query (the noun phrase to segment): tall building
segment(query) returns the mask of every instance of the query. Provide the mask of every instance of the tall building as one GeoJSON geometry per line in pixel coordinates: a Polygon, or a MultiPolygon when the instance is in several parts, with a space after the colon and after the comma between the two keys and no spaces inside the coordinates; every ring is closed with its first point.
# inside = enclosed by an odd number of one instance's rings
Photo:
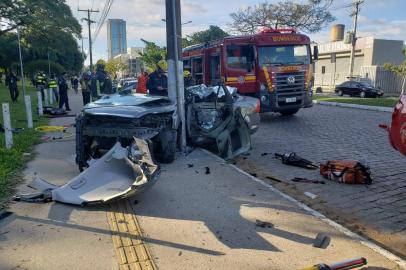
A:
{"type": "Polygon", "coordinates": [[[126,27],[126,21],[125,21],[121,19],[108,19],[107,24],[107,33],[108,53],[108,57],[109,61],[111,59],[115,56],[119,54],[126,53],[127,51],[126,27]]]}

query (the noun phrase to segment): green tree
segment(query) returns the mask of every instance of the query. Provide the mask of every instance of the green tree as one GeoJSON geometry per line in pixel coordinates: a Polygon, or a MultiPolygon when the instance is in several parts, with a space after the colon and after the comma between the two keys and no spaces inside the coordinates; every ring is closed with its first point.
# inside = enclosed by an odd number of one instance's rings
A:
{"type": "Polygon", "coordinates": [[[401,64],[403,65],[396,65],[389,63],[385,63],[383,66],[384,69],[390,71],[394,72],[400,76],[404,77],[403,78],[402,89],[402,93],[405,93],[406,81],[406,60],[401,64]]]}
{"type": "Polygon", "coordinates": [[[79,37],[81,32],[81,27],[78,21],[73,16],[70,7],[66,4],[64,0],[1,0],[0,5],[0,16],[1,18],[11,22],[8,26],[0,30],[0,35],[11,31],[19,27],[24,30],[28,29],[41,35],[45,27],[47,29],[52,28],[59,29],[64,32],[70,33],[79,37]]]}
{"type": "Polygon", "coordinates": [[[98,59],[96,63],[96,65],[97,65],[101,64],[105,66],[106,65],[106,61],[102,59],[98,59]]]}
{"type": "Polygon", "coordinates": [[[233,22],[228,26],[235,32],[243,34],[254,34],[262,27],[278,29],[278,28],[289,27],[295,28],[302,31],[312,33],[320,31],[324,27],[335,19],[328,10],[334,0],[308,0],[307,3],[298,3],[292,0],[287,0],[273,4],[267,1],[251,6],[230,14],[233,22]]]}
{"type": "Polygon", "coordinates": [[[187,35],[187,37],[182,39],[182,46],[184,47],[192,45],[211,41],[221,39],[230,35],[219,27],[214,25],[210,25],[208,29],[201,31],[195,32],[190,35],[187,35]]]}
{"type": "Polygon", "coordinates": [[[107,62],[105,66],[105,71],[109,73],[112,77],[116,77],[118,72],[122,72],[123,71],[128,70],[128,65],[124,63],[117,59],[112,59],[108,61],[107,62]]]}
{"type": "Polygon", "coordinates": [[[166,62],[166,56],[167,52],[165,47],[161,47],[152,42],[142,39],[141,40],[145,43],[145,47],[144,49],[142,54],[141,52],[141,59],[150,70],[155,70],[160,62],[166,62]]]}

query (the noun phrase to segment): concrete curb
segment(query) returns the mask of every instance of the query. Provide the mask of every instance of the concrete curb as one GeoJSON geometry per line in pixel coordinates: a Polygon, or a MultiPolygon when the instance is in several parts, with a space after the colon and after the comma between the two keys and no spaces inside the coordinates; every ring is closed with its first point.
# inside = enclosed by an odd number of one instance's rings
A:
{"type": "Polygon", "coordinates": [[[362,236],[353,232],[322,214],[303,203],[300,202],[289,195],[286,194],[269,184],[260,179],[253,176],[234,165],[227,162],[223,159],[207,150],[200,148],[200,150],[208,154],[219,161],[223,162],[242,174],[246,176],[251,180],[258,183],[267,188],[271,191],[281,196],[287,200],[293,203],[313,216],[326,223],[350,238],[355,241],[367,247],[390,260],[398,264],[401,268],[406,269],[406,261],[382,247],[368,240],[362,236]]]}
{"type": "Polygon", "coordinates": [[[355,104],[343,103],[335,102],[323,101],[313,100],[313,103],[316,104],[330,106],[342,107],[347,108],[351,108],[367,110],[385,112],[391,113],[393,112],[393,108],[388,107],[372,106],[355,104]]]}

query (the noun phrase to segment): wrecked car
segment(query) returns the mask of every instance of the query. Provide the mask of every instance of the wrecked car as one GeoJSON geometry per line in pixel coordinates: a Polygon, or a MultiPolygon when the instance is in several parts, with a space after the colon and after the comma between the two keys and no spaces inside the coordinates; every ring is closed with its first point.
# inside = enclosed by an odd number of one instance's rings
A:
{"type": "Polygon", "coordinates": [[[146,140],[135,138],[129,147],[124,147],[118,142],[104,155],[99,160],[94,160],[90,167],[62,186],[56,186],[36,176],[28,186],[36,190],[34,193],[19,195],[14,199],[29,202],[40,202],[55,201],[84,206],[90,204],[105,203],[114,200],[132,196],[144,190],[155,183],[159,175],[160,171],[159,165],[155,164],[152,158],[151,151],[151,143],[146,140]]]}
{"type": "Polygon", "coordinates": [[[131,144],[133,137],[151,140],[153,149],[152,150],[154,157],[160,162],[167,163],[171,162],[175,159],[178,123],[177,124],[176,105],[166,97],[137,94],[127,95],[113,94],[115,95],[106,95],[94,102],[87,104],[82,111],[76,118],[76,161],[81,172],[89,166],[89,160],[101,158],[118,141],[125,147],[131,144]]]}
{"type": "MultiPolygon", "coordinates": [[[[168,97],[138,94],[125,94],[105,95],[99,100],[88,104],[76,120],[76,161],[81,171],[88,167],[90,160],[100,158],[118,141],[125,147],[131,143],[133,137],[151,140],[153,155],[158,162],[169,163],[175,159],[179,126],[176,105],[168,97]]],[[[237,94],[235,89],[223,86],[219,87],[194,86],[185,90],[186,122],[187,138],[189,143],[203,147],[205,142],[215,141],[220,157],[229,158],[249,150],[251,146],[250,135],[258,129],[259,121],[259,100],[249,97],[243,97],[237,94]]]]}

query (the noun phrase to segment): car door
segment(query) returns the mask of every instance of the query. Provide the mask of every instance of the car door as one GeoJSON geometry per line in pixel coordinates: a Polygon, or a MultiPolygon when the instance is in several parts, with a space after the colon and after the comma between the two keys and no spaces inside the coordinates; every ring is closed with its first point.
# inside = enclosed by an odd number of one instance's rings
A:
{"type": "Polygon", "coordinates": [[[350,90],[349,86],[349,82],[346,82],[342,83],[339,87],[339,91],[340,89],[343,93],[344,94],[349,94],[350,90]]]}

